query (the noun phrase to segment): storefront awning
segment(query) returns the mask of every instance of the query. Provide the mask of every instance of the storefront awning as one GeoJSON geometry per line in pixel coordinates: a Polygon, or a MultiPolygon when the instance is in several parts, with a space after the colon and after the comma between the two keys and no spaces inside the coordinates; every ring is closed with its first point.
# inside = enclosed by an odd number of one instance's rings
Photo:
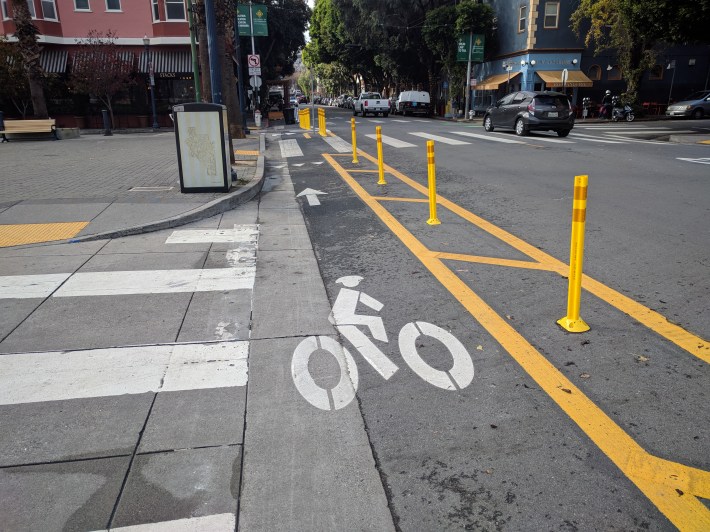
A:
{"type": "MultiPolygon", "coordinates": [[[[100,52],[80,49],[73,52],[72,63],[74,69],[78,68],[82,63],[87,62],[95,64],[104,61],[103,57],[109,57],[100,52]],[[98,54],[95,58],[93,55],[94,53],[98,54]]],[[[135,57],[131,51],[125,50],[118,50],[115,55],[123,62],[122,67],[127,71],[133,71],[135,64],[135,57]]]]}
{"type": "Polygon", "coordinates": [[[586,76],[583,72],[575,70],[570,70],[568,73],[568,79],[564,84],[562,81],[562,71],[538,71],[536,72],[545,83],[547,88],[562,87],[593,87],[593,81],[586,76]]]}
{"type": "MultiPolygon", "coordinates": [[[[192,73],[192,69],[191,51],[175,51],[151,50],[154,73],[192,73]]],[[[144,73],[148,72],[148,57],[146,53],[142,52],[140,57],[139,70],[144,73]]]]}
{"type": "Polygon", "coordinates": [[[66,50],[42,50],[40,56],[40,63],[44,71],[48,73],[64,73],[66,70],[68,54],[66,50]]]}
{"type": "Polygon", "coordinates": [[[520,74],[520,71],[514,73],[510,72],[510,78],[508,77],[508,73],[503,74],[499,74],[493,75],[485,79],[481,82],[476,84],[475,90],[497,90],[501,84],[508,82],[508,79],[512,80],[520,74]]]}

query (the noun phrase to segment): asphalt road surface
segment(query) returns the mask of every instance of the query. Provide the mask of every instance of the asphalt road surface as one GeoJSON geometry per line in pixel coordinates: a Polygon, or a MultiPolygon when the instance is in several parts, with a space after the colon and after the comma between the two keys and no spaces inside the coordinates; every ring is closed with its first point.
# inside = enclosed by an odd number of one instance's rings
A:
{"type": "MultiPolygon", "coordinates": [[[[710,330],[710,231],[708,223],[710,187],[707,146],[667,143],[671,133],[701,130],[708,122],[579,123],[566,139],[547,132],[518,137],[510,132],[486,132],[479,126],[400,116],[357,118],[358,165],[352,162],[350,112],[327,107],[327,138],[290,127],[268,136],[273,147],[277,140],[298,194],[340,335],[357,373],[356,397],[396,525],[403,530],[639,530],[699,529],[707,528],[710,460],[708,400],[710,347],[704,339],[710,330]],[[567,333],[555,323],[566,314],[574,176],[589,175],[581,317],[592,329],[584,334],[567,333]],[[426,140],[435,140],[439,225],[429,225],[426,140]],[[375,127],[382,127],[386,185],[379,184],[375,127]]],[[[342,372],[324,344],[308,360],[312,382],[299,388],[302,397],[327,419],[352,399],[338,384],[342,372]]]]}

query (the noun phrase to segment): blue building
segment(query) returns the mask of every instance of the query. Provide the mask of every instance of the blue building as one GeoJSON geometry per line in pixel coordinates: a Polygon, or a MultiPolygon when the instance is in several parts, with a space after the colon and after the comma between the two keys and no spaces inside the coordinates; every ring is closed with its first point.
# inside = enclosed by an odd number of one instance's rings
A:
{"type": "MultiPolygon", "coordinates": [[[[474,66],[475,81],[473,107],[479,113],[506,93],[521,90],[558,90],[568,93],[573,104],[578,105],[583,97],[589,97],[598,103],[607,89],[616,95],[624,92],[626,87],[616,56],[612,53],[596,56],[584,46],[583,37],[578,37],[570,27],[570,17],[578,5],[579,0],[487,0],[497,15],[497,43],[492,43],[497,53],[488,61],[474,66]]],[[[643,76],[639,92],[640,101],[651,112],[662,112],[669,101],[676,101],[694,91],[708,88],[710,69],[710,46],[683,46],[661,50],[656,65],[643,76]]]]}

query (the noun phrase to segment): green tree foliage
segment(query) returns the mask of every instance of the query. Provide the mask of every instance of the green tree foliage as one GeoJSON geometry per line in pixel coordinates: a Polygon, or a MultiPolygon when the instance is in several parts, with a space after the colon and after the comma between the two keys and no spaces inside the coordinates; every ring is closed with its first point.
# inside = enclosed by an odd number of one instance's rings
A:
{"type": "Polygon", "coordinates": [[[585,44],[593,49],[597,54],[609,49],[616,50],[623,77],[627,84],[625,99],[630,102],[636,102],[641,78],[645,70],[654,66],[657,54],[663,43],[709,42],[705,27],[710,19],[710,0],[582,0],[571,18],[572,27],[580,35],[584,35],[585,44]]]}
{"type": "Polygon", "coordinates": [[[29,86],[29,82],[18,46],[14,43],[9,43],[4,36],[0,36],[0,100],[7,105],[12,104],[22,117],[24,119],[31,104],[31,96],[29,86]]]}
{"type": "Polygon", "coordinates": [[[26,0],[11,0],[12,10],[12,18],[16,28],[14,36],[18,39],[18,44],[29,86],[31,96],[34,118],[47,118],[48,114],[43,85],[44,72],[40,63],[40,53],[41,49],[36,38],[39,32],[32,20],[26,0]]]}
{"type": "Polygon", "coordinates": [[[114,124],[113,105],[113,99],[119,93],[128,89],[134,81],[135,68],[132,57],[128,59],[121,56],[115,43],[116,34],[110,30],[105,33],[94,30],[90,30],[85,38],[76,42],[82,48],[75,53],[70,78],[70,88],[74,93],[92,95],[99,99],[106,107],[110,114],[112,124],[114,124]]]}

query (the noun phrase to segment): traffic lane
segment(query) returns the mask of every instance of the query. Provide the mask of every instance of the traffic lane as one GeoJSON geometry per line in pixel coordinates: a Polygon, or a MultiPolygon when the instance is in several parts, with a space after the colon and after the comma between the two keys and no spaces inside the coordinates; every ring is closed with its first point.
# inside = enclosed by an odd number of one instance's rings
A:
{"type": "MultiPolygon", "coordinates": [[[[642,498],[560,412],[551,406],[550,401],[500,348],[422,268],[420,264],[354,200],[343,196],[328,197],[330,218],[317,208],[303,207],[332,302],[341,288],[334,281],[353,272],[364,277],[362,290],[385,304],[382,313],[392,345],[399,329],[410,320],[420,319],[446,327],[465,344],[473,358],[477,375],[471,386],[457,392],[439,390],[413,375],[391,344],[384,351],[402,369],[386,382],[358,357],[360,384],[358,396],[395,513],[402,529],[440,528],[452,525],[529,527],[533,515],[533,527],[549,527],[572,518],[591,527],[599,517],[633,530],[639,523],[615,513],[620,506],[626,515],[643,516],[643,522],[656,523],[659,513],[642,498]],[[609,479],[619,479],[610,488],[609,479]]],[[[327,191],[331,180],[323,174],[319,180],[305,170],[294,170],[293,177],[296,187],[315,184],[327,191]]],[[[438,348],[437,355],[424,354],[430,364],[448,370],[438,348]]],[[[662,517],[658,529],[668,525],[662,517]]]]}

